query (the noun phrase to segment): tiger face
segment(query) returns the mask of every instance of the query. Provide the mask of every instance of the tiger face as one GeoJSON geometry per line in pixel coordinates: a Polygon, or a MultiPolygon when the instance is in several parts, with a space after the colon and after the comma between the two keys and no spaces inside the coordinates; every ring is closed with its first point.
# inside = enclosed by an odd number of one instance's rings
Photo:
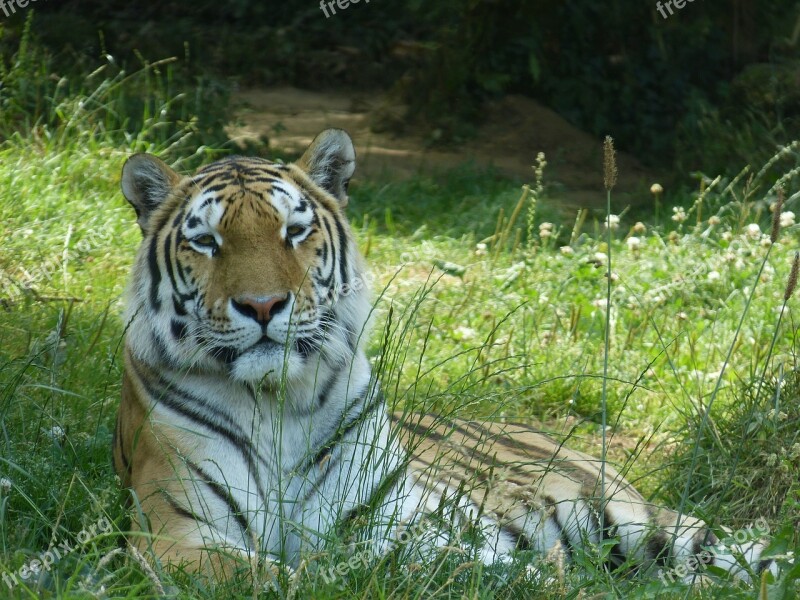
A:
{"type": "Polygon", "coordinates": [[[363,321],[364,290],[362,269],[343,212],[348,181],[354,170],[355,156],[351,140],[342,130],[328,130],[319,135],[297,164],[284,165],[257,158],[229,157],[206,166],[191,176],[181,177],[159,159],[142,153],[127,160],[122,177],[123,193],[136,210],[143,237],[130,286],[132,302],[128,302],[129,342],[138,357],[152,364],[165,363],[179,369],[225,371],[238,381],[275,383],[302,377],[322,354],[329,360],[355,351],[363,321]]]}

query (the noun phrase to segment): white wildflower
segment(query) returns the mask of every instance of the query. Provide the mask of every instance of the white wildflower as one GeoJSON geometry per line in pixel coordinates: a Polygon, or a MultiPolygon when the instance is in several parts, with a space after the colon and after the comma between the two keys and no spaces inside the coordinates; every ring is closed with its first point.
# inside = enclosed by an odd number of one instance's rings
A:
{"type": "Polygon", "coordinates": [[[711,282],[719,280],[721,276],[719,272],[714,270],[711,270],[707,275],[708,281],[711,282]]]}
{"type": "Polygon", "coordinates": [[[800,457],[800,443],[794,443],[789,452],[789,457],[791,460],[795,460],[800,457]]]}
{"type": "Polygon", "coordinates": [[[711,216],[708,220],[708,224],[711,226],[715,226],[720,224],[721,220],[718,216],[714,215],[715,216],[711,216]]]}
{"type": "Polygon", "coordinates": [[[459,340],[468,340],[476,338],[477,333],[474,329],[462,325],[455,328],[454,333],[455,338],[459,340]]]}
{"type": "Polygon", "coordinates": [[[683,207],[673,207],[673,211],[672,220],[678,223],[683,223],[687,219],[687,215],[683,207]]]}
{"type": "Polygon", "coordinates": [[[759,225],[755,223],[750,223],[744,228],[744,232],[746,236],[753,240],[757,240],[761,238],[761,230],[759,225]]]}
{"type": "Polygon", "coordinates": [[[795,224],[795,213],[791,211],[785,211],[780,214],[780,226],[783,228],[789,227],[795,224]]]}
{"type": "Polygon", "coordinates": [[[45,431],[45,435],[55,442],[61,443],[66,439],[66,434],[63,428],[58,425],[56,425],[45,431]]]}
{"type": "Polygon", "coordinates": [[[767,412],[767,416],[770,420],[774,420],[777,416],[778,421],[784,421],[789,418],[786,412],[782,411],[778,411],[777,414],[774,408],[767,412]]]}
{"type": "Polygon", "coordinates": [[[482,256],[487,254],[487,244],[483,243],[480,243],[476,244],[475,254],[478,256],[482,256]]]}
{"type": "Polygon", "coordinates": [[[548,222],[544,222],[539,225],[540,234],[543,231],[551,231],[555,228],[554,227],[553,223],[548,222]]]}
{"type": "Polygon", "coordinates": [[[565,256],[570,256],[574,255],[574,249],[570,246],[561,246],[560,249],[561,254],[565,256]]]}
{"type": "Polygon", "coordinates": [[[607,263],[608,258],[607,254],[602,252],[596,252],[593,257],[595,262],[603,263],[607,263]]]}
{"type": "Polygon", "coordinates": [[[606,226],[612,230],[618,229],[620,222],[620,217],[617,215],[609,214],[607,218],[606,226]]]}
{"type": "Polygon", "coordinates": [[[630,236],[626,241],[629,250],[633,252],[637,252],[641,247],[641,242],[640,238],[635,236],[630,236]]]}
{"type": "Polygon", "coordinates": [[[637,221],[633,227],[633,232],[640,235],[646,233],[646,228],[645,224],[640,221],[637,221]]]}
{"type": "Polygon", "coordinates": [[[12,490],[13,486],[13,482],[9,479],[3,476],[0,480],[0,489],[3,493],[8,494],[12,490]]]}

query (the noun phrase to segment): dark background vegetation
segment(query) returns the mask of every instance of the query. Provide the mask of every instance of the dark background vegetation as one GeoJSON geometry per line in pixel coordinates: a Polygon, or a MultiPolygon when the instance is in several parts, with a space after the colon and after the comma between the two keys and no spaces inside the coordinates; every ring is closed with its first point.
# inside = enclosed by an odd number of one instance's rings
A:
{"type": "MultiPolygon", "coordinates": [[[[138,3],[118,0],[41,0],[29,6],[36,12],[35,33],[51,54],[59,74],[84,72],[106,54],[114,57],[116,66],[131,68],[169,56],[180,57],[182,67],[175,73],[200,86],[208,120],[221,119],[211,108],[224,105],[224,91],[231,85],[265,85],[283,83],[310,88],[389,88],[410,107],[405,121],[436,130],[439,142],[454,143],[467,140],[481,117],[481,102],[511,92],[535,97],[584,130],[599,136],[612,133],[621,149],[634,153],[646,164],[670,165],[685,172],[701,168],[709,172],[736,171],[746,163],[766,159],[778,146],[796,137],[800,112],[800,72],[798,58],[798,3],[794,0],[730,0],[723,2],[694,1],[664,20],[653,2],[568,0],[559,3],[523,0],[362,1],[326,18],[316,0],[265,2],[253,0],[138,3]]],[[[0,22],[5,29],[3,55],[7,63],[30,8],[0,22]]],[[[220,132],[213,122],[208,130],[220,132]]]]}

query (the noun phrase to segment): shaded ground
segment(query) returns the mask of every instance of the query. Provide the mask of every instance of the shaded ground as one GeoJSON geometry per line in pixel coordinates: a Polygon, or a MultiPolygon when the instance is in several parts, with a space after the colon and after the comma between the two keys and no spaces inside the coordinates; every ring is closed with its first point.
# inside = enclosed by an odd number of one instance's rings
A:
{"type": "MultiPolygon", "coordinates": [[[[526,182],[533,181],[532,165],[538,152],[544,152],[548,162],[545,177],[550,195],[569,208],[604,206],[601,141],[571,125],[553,111],[528,98],[513,95],[487,105],[487,119],[478,129],[476,137],[456,148],[430,148],[430,131],[406,131],[401,135],[380,130],[388,117],[400,118],[404,107],[391,104],[386,97],[374,93],[314,92],[288,87],[281,88],[244,90],[234,97],[236,124],[228,130],[232,137],[239,140],[268,138],[270,146],[277,151],[293,154],[301,152],[319,131],[327,127],[341,127],[353,136],[359,158],[356,176],[369,178],[378,176],[404,178],[420,173],[434,173],[471,161],[478,165],[491,165],[504,174],[526,182]]],[[[618,155],[619,179],[614,198],[616,206],[641,205],[650,201],[649,186],[664,177],[644,167],[633,157],[622,153],[618,155]]]]}

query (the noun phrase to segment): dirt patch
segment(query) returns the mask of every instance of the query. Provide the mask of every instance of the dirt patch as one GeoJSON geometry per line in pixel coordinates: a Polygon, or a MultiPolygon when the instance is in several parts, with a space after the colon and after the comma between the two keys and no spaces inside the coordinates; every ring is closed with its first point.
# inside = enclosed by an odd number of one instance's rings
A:
{"type": "MultiPolygon", "coordinates": [[[[605,206],[602,176],[602,142],[573,126],[553,111],[528,98],[512,95],[486,105],[486,121],[480,126],[474,139],[456,148],[431,148],[429,131],[409,131],[401,135],[377,131],[375,126],[386,114],[401,116],[404,107],[391,104],[387,96],[373,93],[314,92],[288,87],[240,91],[234,98],[235,124],[228,130],[233,139],[240,140],[268,138],[271,147],[285,153],[300,153],[318,132],[327,127],[344,128],[353,137],[359,159],[356,176],[369,178],[382,177],[406,178],[421,173],[435,174],[470,161],[477,165],[492,165],[504,174],[526,182],[533,180],[532,166],[538,152],[544,152],[548,162],[545,178],[551,196],[568,208],[605,206]]],[[[619,178],[614,195],[615,204],[621,207],[629,205],[637,206],[650,201],[649,186],[661,178],[654,171],[646,169],[632,156],[620,152],[618,156],[619,178]]]]}

